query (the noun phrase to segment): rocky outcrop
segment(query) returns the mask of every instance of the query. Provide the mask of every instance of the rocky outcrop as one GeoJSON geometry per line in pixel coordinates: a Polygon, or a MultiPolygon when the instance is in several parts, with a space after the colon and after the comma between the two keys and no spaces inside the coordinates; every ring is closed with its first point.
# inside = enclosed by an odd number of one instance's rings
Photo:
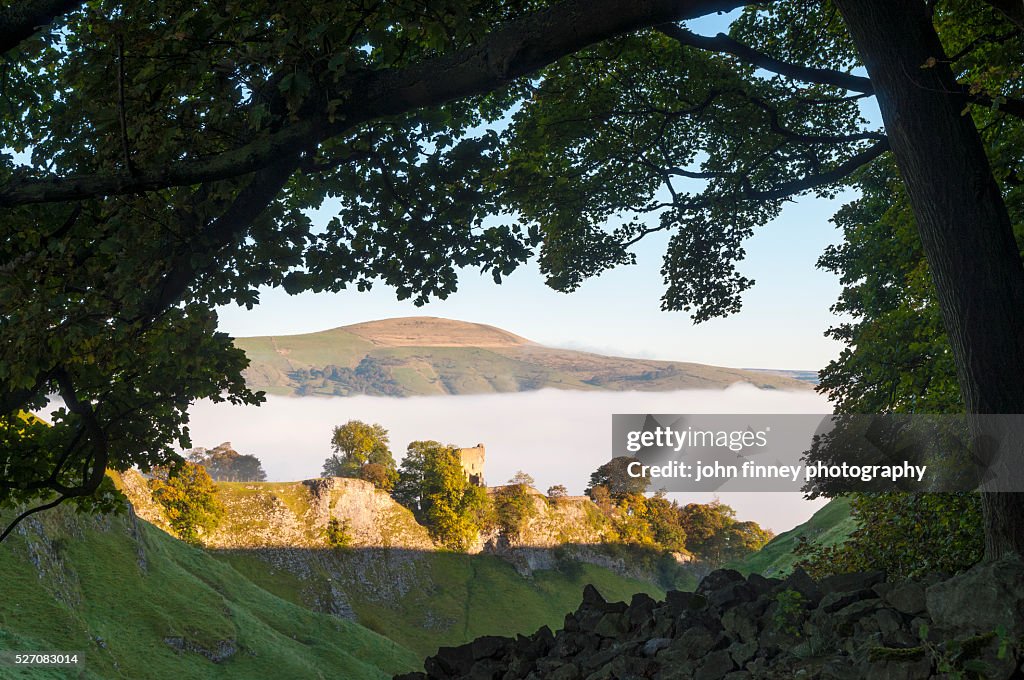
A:
{"type": "Polygon", "coordinates": [[[910,680],[918,678],[1024,678],[1021,662],[1021,638],[1024,633],[1024,562],[1009,557],[949,579],[887,583],[879,572],[840,575],[816,582],[799,569],[783,581],[719,569],[703,579],[694,593],[671,591],[662,603],[640,594],[629,602],[606,602],[593,586],[587,586],[579,610],[566,616],[563,629],[554,633],[545,626],[532,635],[514,638],[484,637],[459,647],[442,648],[425,662],[425,672],[395,676],[404,680],[620,680],[650,678],[657,680],[745,680],[806,677],[839,680],[866,678],[910,680]]]}
{"type": "MultiPolygon", "coordinates": [[[[568,544],[575,545],[595,545],[607,541],[612,532],[611,523],[590,498],[583,496],[572,496],[556,498],[549,498],[535,489],[527,488],[533,508],[530,517],[515,537],[501,541],[498,536],[487,537],[486,550],[499,553],[503,548],[552,548],[568,544]]],[[[492,487],[488,491],[493,494],[498,492],[504,487],[492,487]]]]}
{"type": "MultiPolygon", "coordinates": [[[[372,600],[395,601],[405,596],[410,585],[421,580],[419,561],[425,555],[442,549],[409,510],[369,482],[350,478],[318,478],[300,482],[218,483],[218,495],[225,508],[223,519],[212,532],[200,536],[201,545],[209,549],[241,552],[259,558],[273,570],[288,572],[303,581],[303,601],[314,610],[352,619],[352,607],[344,592],[353,589],[372,600]],[[334,551],[328,527],[344,533],[346,551],[334,551]],[[374,573],[367,583],[353,582],[353,575],[374,573]]],[[[594,564],[628,578],[657,583],[663,574],[655,563],[607,545],[612,535],[611,522],[588,497],[568,497],[551,499],[530,488],[533,513],[514,539],[496,533],[482,536],[470,552],[490,553],[512,564],[521,577],[532,579],[534,572],[562,568],[568,562],[594,564]]],[[[159,505],[154,502],[145,479],[136,471],[125,472],[117,480],[138,516],[173,534],[159,505]]]]}
{"type": "MultiPolygon", "coordinates": [[[[249,483],[222,483],[218,485],[220,499],[225,507],[224,518],[214,531],[200,538],[204,546],[217,549],[328,548],[327,526],[330,520],[337,520],[351,539],[350,548],[378,548],[399,547],[414,550],[436,550],[425,528],[418,524],[409,510],[396,503],[386,492],[375,489],[372,483],[360,479],[328,478],[291,482],[249,483]]],[[[144,479],[137,471],[131,470],[122,474],[119,484],[139,516],[172,534],[161,509],[153,500],[144,479]]]]}

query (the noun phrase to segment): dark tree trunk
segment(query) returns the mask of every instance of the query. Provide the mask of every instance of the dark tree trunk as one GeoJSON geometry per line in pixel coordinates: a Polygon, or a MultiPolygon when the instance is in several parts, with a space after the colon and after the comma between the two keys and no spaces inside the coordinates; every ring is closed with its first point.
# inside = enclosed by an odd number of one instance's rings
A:
{"type": "MultiPolygon", "coordinates": [[[[1005,205],[990,169],[978,131],[969,115],[961,115],[966,100],[956,92],[955,82],[922,0],[835,0],[871,77],[892,149],[909,196],[937,292],[967,411],[973,414],[1012,414],[1024,412],[1024,271],[1005,205]]],[[[1011,551],[1024,555],[1024,493],[983,493],[987,557],[991,560],[1011,551]]],[[[1016,461],[1024,467],[1024,442],[1014,441],[1016,461]]]]}

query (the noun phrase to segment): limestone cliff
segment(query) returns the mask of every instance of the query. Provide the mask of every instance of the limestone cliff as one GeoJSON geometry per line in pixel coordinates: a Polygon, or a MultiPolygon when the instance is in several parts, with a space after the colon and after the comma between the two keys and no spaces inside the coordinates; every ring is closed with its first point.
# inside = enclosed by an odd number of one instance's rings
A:
{"type": "MultiPolygon", "coordinates": [[[[204,546],[217,549],[290,548],[328,548],[327,527],[331,519],[339,520],[352,539],[351,548],[381,548],[394,547],[415,550],[436,550],[425,528],[418,524],[410,511],[398,504],[385,492],[375,489],[371,483],[359,479],[329,478],[293,482],[233,483],[218,483],[219,494],[226,510],[224,518],[214,532],[201,538],[204,546]]],[[[123,474],[122,488],[140,516],[161,528],[168,529],[162,510],[153,502],[143,478],[135,470],[123,474]]]]}
{"type": "MultiPolygon", "coordinates": [[[[201,539],[204,546],[218,549],[294,548],[328,548],[327,530],[330,519],[338,520],[350,538],[351,548],[393,548],[423,551],[439,550],[423,526],[417,523],[411,512],[393,500],[391,496],[363,480],[347,478],[329,478],[290,482],[222,483],[217,486],[226,510],[224,518],[215,530],[201,539]]],[[[611,537],[611,526],[608,520],[586,496],[550,499],[534,489],[529,489],[534,512],[523,529],[512,539],[493,533],[483,535],[474,552],[508,553],[518,549],[551,549],[568,545],[581,546],[603,544],[611,537]]],[[[170,530],[161,509],[152,499],[144,479],[137,471],[122,474],[121,486],[140,517],[164,529],[170,530]]]]}
{"type": "MultiPolygon", "coordinates": [[[[451,636],[459,618],[441,606],[413,607],[418,592],[441,593],[449,589],[453,573],[460,573],[457,584],[476,580],[472,572],[496,561],[527,582],[584,578],[587,569],[597,568],[626,581],[659,589],[685,582],[693,576],[664,563],[672,559],[659,552],[615,544],[611,522],[588,497],[549,498],[530,488],[531,517],[513,538],[494,531],[481,535],[469,556],[452,555],[433,541],[411,512],[367,481],[347,478],[326,478],[292,482],[220,483],[218,492],[227,512],[215,530],[199,537],[202,546],[221,555],[248,576],[277,590],[281,595],[314,610],[345,619],[361,620],[371,612],[378,618],[384,610],[408,616],[410,607],[425,618],[414,623],[416,630],[445,631],[451,636]],[[333,520],[345,536],[345,550],[333,550],[329,529],[333,520]],[[460,561],[473,556],[481,560],[460,561]]],[[[119,481],[138,516],[171,533],[160,506],[153,502],[144,477],[130,470],[119,481]]],[[[501,570],[496,564],[485,568],[501,570]]]]}

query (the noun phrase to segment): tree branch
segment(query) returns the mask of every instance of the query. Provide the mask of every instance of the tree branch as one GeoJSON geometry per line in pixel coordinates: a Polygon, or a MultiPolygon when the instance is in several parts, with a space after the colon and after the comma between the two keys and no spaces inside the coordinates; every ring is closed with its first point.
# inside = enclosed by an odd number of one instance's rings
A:
{"type": "Polygon", "coordinates": [[[1024,99],[1008,97],[1000,97],[996,100],[987,94],[967,94],[969,101],[977,105],[993,108],[1003,113],[1019,118],[1024,119],[1024,99]]]}
{"type": "Polygon", "coordinates": [[[345,98],[347,103],[335,110],[333,123],[328,121],[325,110],[219,155],[146,168],[137,166],[134,177],[101,174],[16,180],[0,191],[0,206],[55,202],[132,193],[226,179],[248,174],[285,156],[297,148],[309,147],[374,119],[400,114],[491,91],[594,43],[643,28],[732,9],[744,4],[744,0],[636,0],[625,4],[616,0],[569,0],[509,23],[491,32],[473,47],[401,68],[354,73],[327,94],[327,98],[345,98]]]}
{"type": "Polygon", "coordinates": [[[0,10],[0,54],[10,51],[37,32],[40,27],[50,24],[56,19],[83,4],[83,0],[22,0],[0,10]]]}
{"type": "Polygon", "coordinates": [[[56,507],[70,497],[62,495],[55,500],[32,508],[23,512],[13,519],[8,525],[0,534],[0,544],[8,537],[20,523],[32,515],[56,507]]]}
{"type": "Polygon", "coordinates": [[[744,186],[743,197],[754,200],[774,200],[783,199],[806,190],[834,183],[846,177],[859,168],[877,158],[891,148],[888,139],[883,139],[860,153],[848,159],[828,172],[806,176],[800,179],[787,182],[767,191],[760,191],[754,190],[748,186],[744,186]]]}
{"type": "MultiPolygon", "coordinates": [[[[196,238],[189,241],[202,243],[203,253],[209,255],[209,261],[213,261],[217,252],[241,235],[268,206],[283,188],[300,162],[299,155],[293,155],[257,172],[224,213],[215,220],[196,238]]],[[[190,248],[175,257],[168,272],[140,316],[151,319],[161,314],[167,309],[180,301],[202,267],[195,262],[196,249],[190,248]]]]}
{"type": "Polygon", "coordinates": [[[1024,29],[1024,3],[1020,0],[983,0],[988,4],[1000,12],[1011,22],[1019,28],[1024,29]]]}
{"type": "Polygon", "coordinates": [[[873,86],[869,78],[849,74],[834,70],[815,68],[784,62],[736,41],[721,32],[713,37],[699,35],[674,24],[665,24],[657,27],[658,31],[684,45],[703,50],[730,54],[756,67],[800,81],[837,87],[847,90],[867,94],[873,94],[873,86]]]}

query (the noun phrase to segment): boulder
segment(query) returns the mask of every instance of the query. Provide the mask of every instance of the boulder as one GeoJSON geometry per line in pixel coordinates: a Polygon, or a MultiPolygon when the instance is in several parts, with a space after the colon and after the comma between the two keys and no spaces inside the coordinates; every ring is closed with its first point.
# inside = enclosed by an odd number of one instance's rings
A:
{"type": "Polygon", "coordinates": [[[875,585],[885,581],[885,573],[881,571],[868,571],[828,576],[817,583],[823,593],[859,591],[871,588],[875,585]]]}
{"type": "Polygon", "coordinates": [[[929,587],[926,591],[926,609],[934,625],[943,630],[956,634],[980,633],[1004,628],[1007,634],[1014,637],[1024,634],[1024,564],[1019,557],[1013,556],[994,561],[981,563],[963,573],[929,587]]]}
{"type": "Polygon", "coordinates": [[[736,669],[736,665],[728,650],[723,649],[708,654],[698,668],[694,678],[697,680],[720,680],[728,673],[736,669]]]}
{"type": "Polygon", "coordinates": [[[891,587],[883,596],[886,603],[894,609],[904,614],[913,616],[924,612],[926,608],[925,588],[919,583],[909,581],[891,587]]]}

